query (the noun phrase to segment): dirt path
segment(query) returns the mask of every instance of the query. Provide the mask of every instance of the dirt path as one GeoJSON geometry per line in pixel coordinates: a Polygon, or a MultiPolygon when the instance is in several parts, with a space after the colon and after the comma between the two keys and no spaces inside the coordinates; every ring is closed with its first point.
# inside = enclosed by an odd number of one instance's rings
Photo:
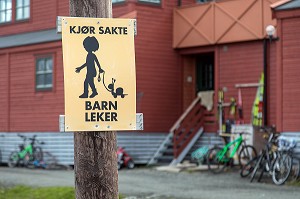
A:
{"type": "MultiPolygon", "coordinates": [[[[294,199],[299,197],[300,193],[300,187],[281,186],[277,186],[267,183],[249,183],[249,179],[241,179],[237,172],[230,172],[225,174],[213,175],[208,172],[196,172],[190,173],[186,172],[176,173],[163,172],[150,169],[136,169],[132,170],[121,170],[119,173],[119,192],[128,196],[132,199],[202,199],[248,199],[273,198],[294,199]]],[[[32,186],[74,186],[74,175],[73,171],[50,171],[44,170],[12,169],[5,167],[0,167],[0,183],[5,184],[24,184],[32,186]]]]}

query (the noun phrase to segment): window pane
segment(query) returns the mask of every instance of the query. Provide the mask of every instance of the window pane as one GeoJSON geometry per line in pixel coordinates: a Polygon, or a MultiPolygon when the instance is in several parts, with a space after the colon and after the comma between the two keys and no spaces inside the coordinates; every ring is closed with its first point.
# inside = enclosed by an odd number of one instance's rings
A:
{"type": "Polygon", "coordinates": [[[9,21],[11,21],[12,17],[12,11],[11,10],[7,10],[6,13],[6,19],[7,23],[9,21]]]}
{"type": "Polygon", "coordinates": [[[45,68],[44,59],[39,59],[37,63],[37,71],[41,72],[39,71],[45,71],[45,68]]]}
{"type": "Polygon", "coordinates": [[[160,0],[140,0],[138,1],[147,2],[156,3],[160,3],[160,0]]]}
{"type": "Polygon", "coordinates": [[[4,0],[0,0],[0,11],[5,10],[6,9],[5,2],[4,0]]]}
{"type": "Polygon", "coordinates": [[[52,85],[52,73],[50,74],[46,74],[46,78],[45,85],[52,85]]]}
{"type": "Polygon", "coordinates": [[[18,8],[16,12],[16,19],[19,20],[23,18],[23,9],[22,8],[18,8]]]}
{"type": "Polygon", "coordinates": [[[112,0],[112,3],[124,2],[126,0],[112,0]]]}
{"type": "Polygon", "coordinates": [[[24,10],[24,17],[22,18],[27,19],[28,19],[30,15],[30,7],[25,7],[24,10]]]}
{"type": "Polygon", "coordinates": [[[0,12],[0,23],[2,23],[6,21],[5,16],[5,11],[1,11],[3,12],[0,12]]]}
{"type": "Polygon", "coordinates": [[[24,6],[29,6],[30,4],[30,0],[24,0],[24,6]]]}
{"type": "Polygon", "coordinates": [[[37,75],[36,84],[38,86],[44,85],[44,81],[45,83],[44,78],[45,77],[42,73],[42,75],[37,75]]]}
{"type": "Polygon", "coordinates": [[[52,62],[52,58],[48,59],[46,61],[46,71],[52,71],[52,67],[53,63],[52,62]]]}
{"type": "Polygon", "coordinates": [[[10,0],[6,0],[6,9],[12,9],[12,1],[10,0]]]}
{"type": "Polygon", "coordinates": [[[53,59],[48,57],[49,58],[41,58],[37,59],[36,64],[36,88],[39,89],[48,88],[52,88],[53,76],[52,69],[53,71],[53,59]]]}
{"type": "Polygon", "coordinates": [[[23,5],[23,0],[17,0],[16,3],[17,8],[18,7],[22,7],[23,5]]]}

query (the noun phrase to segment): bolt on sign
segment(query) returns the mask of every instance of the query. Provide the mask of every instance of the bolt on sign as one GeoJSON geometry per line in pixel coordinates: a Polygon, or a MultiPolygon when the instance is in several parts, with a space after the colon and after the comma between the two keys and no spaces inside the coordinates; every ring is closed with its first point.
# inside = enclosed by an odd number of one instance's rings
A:
{"type": "Polygon", "coordinates": [[[135,62],[134,39],[134,31],[135,19],[115,19],[62,17],[62,40],[63,50],[65,97],[65,131],[105,131],[136,130],[136,85],[135,62]]]}

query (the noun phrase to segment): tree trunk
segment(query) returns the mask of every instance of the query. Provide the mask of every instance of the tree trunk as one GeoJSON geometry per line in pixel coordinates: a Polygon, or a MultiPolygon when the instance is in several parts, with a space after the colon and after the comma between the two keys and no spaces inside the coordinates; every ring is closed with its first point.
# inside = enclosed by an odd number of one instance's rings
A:
{"type": "MultiPolygon", "coordinates": [[[[116,152],[117,148],[116,143],[116,132],[74,132],[74,159],[75,179],[76,199],[118,199],[118,181],[117,158],[116,152]]],[[[112,18],[112,4],[111,0],[70,0],[70,16],[75,17],[112,18]]]]}

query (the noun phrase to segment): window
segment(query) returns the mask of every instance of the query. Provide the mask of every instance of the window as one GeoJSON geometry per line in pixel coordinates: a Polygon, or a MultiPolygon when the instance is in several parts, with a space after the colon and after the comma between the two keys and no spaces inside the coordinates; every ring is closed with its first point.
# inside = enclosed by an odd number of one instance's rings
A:
{"type": "Polygon", "coordinates": [[[0,24],[3,23],[10,22],[12,19],[12,0],[0,0],[0,24]]]}
{"type": "Polygon", "coordinates": [[[29,19],[30,15],[30,0],[16,0],[16,20],[20,20],[29,19]]]}
{"type": "Polygon", "coordinates": [[[207,2],[211,2],[215,0],[197,0],[197,2],[203,3],[207,2]]]}
{"type": "Polygon", "coordinates": [[[141,2],[146,2],[151,3],[160,4],[161,2],[161,0],[138,0],[141,2]]]}
{"type": "Polygon", "coordinates": [[[116,3],[123,2],[126,0],[112,0],[112,3],[116,3]]]}
{"type": "Polygon", "coordinates": [[[196,72],[197,70],[196,79],[197,79],[196,83],[197,88],[197,92],[201,91],[205,91],[214,90],[214,54],[212,53],[206,53],[208,54],[203,54],[198,56],[196,60],[196,72]]]}
{"type": "Polygon", "coordinates": [[[39,90],[44,90],[51,89],[53,86],[53,58],[51,57],[46,57],[42,58],[37,58],[36,63],[36,89],[39,90]]]}

